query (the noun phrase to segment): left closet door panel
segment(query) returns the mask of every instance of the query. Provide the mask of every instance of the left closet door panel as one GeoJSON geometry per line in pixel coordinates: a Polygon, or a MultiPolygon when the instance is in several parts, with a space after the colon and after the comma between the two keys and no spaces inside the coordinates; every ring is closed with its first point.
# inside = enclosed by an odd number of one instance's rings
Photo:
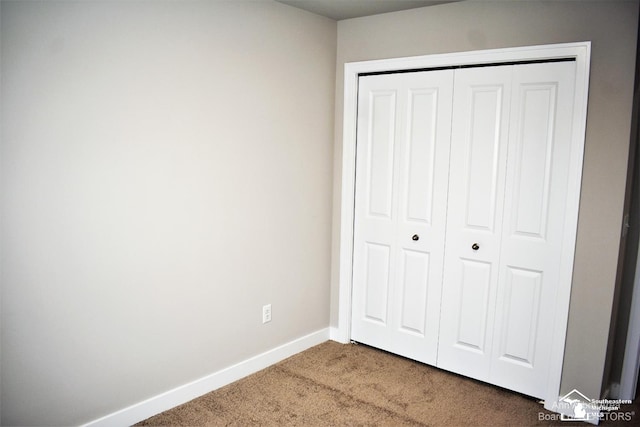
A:
{"type": "Polygon", "coordinates": [[[386,75],[363,76],[359,79],[353,276],[352,339],[373,346],[426,363],[435,364],[437,355],[447,200],[447,191],[453,84],[453,70],[444,70],[386,75]]]}

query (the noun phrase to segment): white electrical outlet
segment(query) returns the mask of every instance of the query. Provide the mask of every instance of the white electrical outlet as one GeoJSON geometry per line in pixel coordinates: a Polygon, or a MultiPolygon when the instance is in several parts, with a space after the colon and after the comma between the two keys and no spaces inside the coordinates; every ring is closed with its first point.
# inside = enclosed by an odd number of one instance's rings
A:
{"type": "Polygon", "coordinates": [[[272,311],[271,304],[268,304],[263,306],[262,311],[262,316],[263,324],[271,321],[272,311]]]}

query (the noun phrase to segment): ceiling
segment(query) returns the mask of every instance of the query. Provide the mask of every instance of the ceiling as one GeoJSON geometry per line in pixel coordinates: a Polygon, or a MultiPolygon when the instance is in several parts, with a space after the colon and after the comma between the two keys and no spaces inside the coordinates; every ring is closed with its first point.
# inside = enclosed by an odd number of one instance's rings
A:
{"type": "Polygon", "coordinates": [[[336,20],[341,20],[403,10],[448,3],[460,0],[442,0],[438,1],[416,0],[275,0],[281,3],[289,5],[336,20]]]}

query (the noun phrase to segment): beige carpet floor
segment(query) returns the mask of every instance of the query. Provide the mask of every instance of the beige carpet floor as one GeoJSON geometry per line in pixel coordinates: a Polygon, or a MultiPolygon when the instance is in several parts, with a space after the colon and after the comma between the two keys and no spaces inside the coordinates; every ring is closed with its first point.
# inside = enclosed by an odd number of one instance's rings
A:
{"type": "MultiPolygon", "coordinates": [[[[588,426],[583,423],[548,420],[555,415],[547,411],[534,399],[447,372],[363,345],[345,345],[334,342],[327,342],[294,356],[255,374],[137,424],[141,426],[538,426],[542,425],[575,426],[588,426]]],[[[631,421],[604,422],[600,425],[640,425],[640,414],[633,413],[631,421]]],[[[623,407],[621,411],[638,411],[637,400],[634,405],[623,407]]]]}

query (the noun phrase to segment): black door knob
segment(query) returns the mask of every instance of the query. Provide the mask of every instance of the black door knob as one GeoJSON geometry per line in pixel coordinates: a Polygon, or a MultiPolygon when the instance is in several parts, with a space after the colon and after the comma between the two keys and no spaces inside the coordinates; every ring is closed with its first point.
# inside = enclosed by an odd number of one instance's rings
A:
{"type": "Polygon", "coordinates": [[[479,245],[477,243],[473,243],[471,247],[474,251],[477,251],[479,249],[479,245]]]}
{"type": "Polygon", "coordinates": [[[419,240],[419,236],[416,234],[415,233],[412,237],[413,242],[414,241],[418,241],[419,240]]]}

